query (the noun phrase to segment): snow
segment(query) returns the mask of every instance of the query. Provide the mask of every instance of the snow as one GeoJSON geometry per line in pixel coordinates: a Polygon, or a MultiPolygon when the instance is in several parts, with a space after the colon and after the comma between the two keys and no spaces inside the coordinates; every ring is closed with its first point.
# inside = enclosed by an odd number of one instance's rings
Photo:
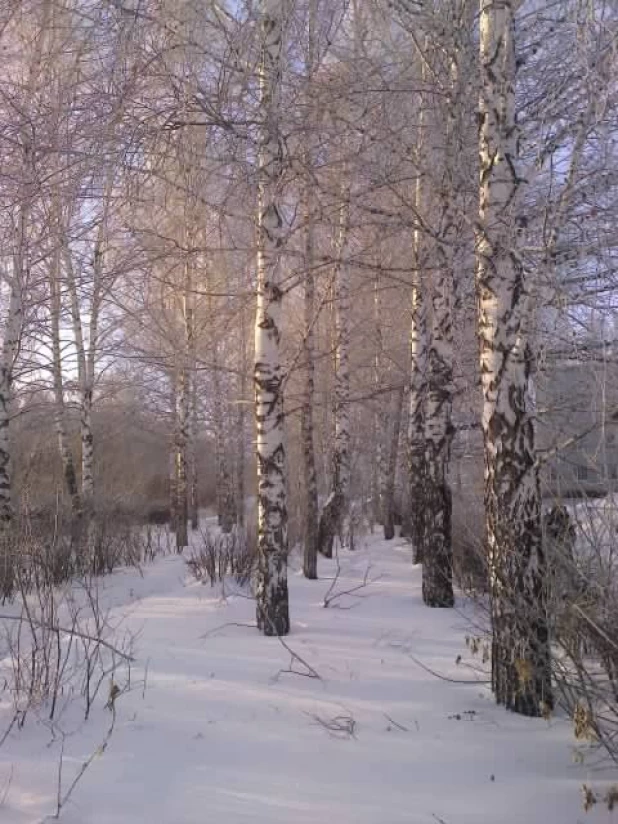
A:
{"type": "MultiPolygon", "coordinates": [[[[112,606],[110,615],[122,631],[135,634],[136,663],[132,666],[131,688],[117,699],[115,728],[105,751],[93,759],[60,814],[64,824],[292,824],[334,821],[338,824],[522,824],[567,824],[612,822],[612,814],[599,804],[589,814],[582,811],[581,785],[599,779],[593,767],[573,762],[573,732],[567,719],[535,720],[514,716],[495,706],[480,673],[455,660],[460,655],[468,662],[465,639],[471,609],[460,601],[456,610],[430,610],[422,605],[420,567],[413,567],[410,548],[400,539],[387,543],[369,536],[354,553],[343,553],[335,592],[361,584],[369,566],[368,586],[322,607],[337,562],[320,559],[320,581],[308,581],[293,567],[290,582],[292,633],[284,641],[320,675],[319,679],[281,672],[290,667],[290,655],[277,639],[264,638],[253,628],[229,625],[255,622],[252,600],[192,580],[181,557],[166,555],[139,573],[127,569],[100,580],[101,601],[112,606]],[[353,735],[335,735],[322,725],[337,717],[353,725],[353,735]],[[447,678],[471,681],[455,683],[431,675],[421,664],[447,678]]],[[[39,823],[55,811],[61,742],[40,715],[29,715],[23,730],[13,729],[0,750],[0,821],[4,824],[39,823]]],[[[112,716],[101,694],[88,722],[79,719],[77,707],[68,707],[58,723],[65,731],[62,783],[64,789],[105,737],[112,716]]],[[[7,694],[0,694],[0,736],[11,720],[11,705],[7,694]]]]}

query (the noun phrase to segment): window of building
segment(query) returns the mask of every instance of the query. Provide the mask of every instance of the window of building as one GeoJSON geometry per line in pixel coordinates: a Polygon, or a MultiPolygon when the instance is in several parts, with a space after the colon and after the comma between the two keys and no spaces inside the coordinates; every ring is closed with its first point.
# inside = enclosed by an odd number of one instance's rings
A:
{"type": "Polygon", "coordinates": [[[588,466],[578,465],[577,468],[577,479],[584,481],[588,479],[589,473],[588,466]]]}

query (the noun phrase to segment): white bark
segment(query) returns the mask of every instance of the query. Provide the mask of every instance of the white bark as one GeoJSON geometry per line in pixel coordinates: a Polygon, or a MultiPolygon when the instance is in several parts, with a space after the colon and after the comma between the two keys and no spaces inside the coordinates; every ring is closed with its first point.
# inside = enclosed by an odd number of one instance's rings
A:
{"type": "Polygon", "coordinates": [[[92,416],[101,306],[105,287],[104,280],[105,248],[107,244],[107,222],[112,180],[109,174],[104,187],[102,202],[102,211],[93,248],[92,271],[92,293],[89,308],[89,332],[87,345],[84,334],[78,282],[73,263],[72,252],[65,229],[61,230],[65,270],[69,297],[74,340],[76,350],[78,379],[80,394],[81,487],[82,504],[89,556],[94,561],[95,475],[95,458],[92,416]]]}
{"type": "Polygon", "coordinates": [[[28,266],[30,225],[36,177],[34,167],[34,149],[30,106],[40,81],[41,65],[49,31],[52,6],[50,0],[42,2],[40,23],[34,37],[32,57],[27,70],[24,103],[27,108],[23,113],[16,106],[15,115],[24,117],[23,123],[18,124],[23,179],[18,207],[10,273],[4,273],[9,292],[8,306],[5,321],[2,348],[0,354],[0,522],[10,522],[13,516],[10,426],[13,409],[13,390],[14,366],[19,350],[24,316],[23,297],[28,266]]]}
{"type": "Polygon", "coordinates": [[[213,413],[215,433],[216,500],[217,506],[218,523],[224,533],[229,533],[232,529],[235,521],[236,509],[233,498],[232,483],[228,459],[228,429],[224,407],[224,395],[222,387],[219,354],[219,343],[213,333],[211,352],[211,356],[213,371],[213,413]]]}
{"type": "MultiPolygon", "coordinates": [[[[439,186],[428,203],[426,219],[435,227],[435,239],[431,240],[432,268],[426,275],[426,291],[428,299],[428,342],[424,429],[425,439],[425,502],[423,580],[423,600],[430,607],[452,607],[454,603],[452,579],[452,498],[449,476],[450,453],[454,431],[452,417],[454,390],[453,312],[455,300],[454,253],[458,240],[457,210],[460,205],[459,201],[457,165],[460,161],[457,146],[458,113],[462,105],[462,90],[459,85],[457,63],[459,54],[450,57],[449,77],[446,81],[450,99],[447,103],[433,96],[426,124],[432,129],[424,155],[424,161],[433,170],[440,170],[439,186]]],[[[452,10],[449,6],[445,11],[447,18],[452,10]]],[[[450,26],[456,26],[451,17],[450,26]]]]}
{"type": "Polygon", "coordinates": [[[390,425],[387,458],[384,476],[382,503],[383,513],[384,536],[387,541],[395,537],[395,490],[401,426],[404,398],[404,392],[403,388],[396,392],[391,401],[390,425]]]}
{"type": "Polygon", "coordinates": [[[175,449],[176,469],[175,473],[176,489],[176,547],[179,554],[188,544],[188,476],[187,457],[190,389],[189,374],[185,358],[178,371],[178,378],[176,388],[176,436],[175,449]]]}
{"type": "Polygon", "coordinates": [[[375,335],[375,346],[373,376],[375,396],[374,402],[373,431],[375,451],[374,459],[372,485],[373,489],[373,519],[375,523],[384,524],[384,496],[386,480],[385,453],[385,430],[383,410],[380,393],[382,382],[382,351],[383,347],[382,332],[382,311],[380,291],[381,287],[379,275],[376,275],[374,286],[374,299],[373,303],[375,335]]]}
{"type": "MultiPolygon", "coordinates": [[[[410,356],[410,380],[408,426],[409,486],[410,524],[415,563],[422,562],[425,548],[425,488],[426,466],[425,441],[425,407],[428,345],[427,330],[427,313],[424,292],[426,288],[426,255],[425,240],[422,228],[418,225],[414,232],[414,271],[411,300],[410,356]]],[[[423,182],[419,174],[416,186],[415,198],[417,215],[423,214],[424,205],[423,182]]],[[[419,141],[419,154],[422,143],[422,137],[419,141]]]]}
{"type": "Polygon", "coordinates": [[[237,454],[236,467],[236,521],[239,528],[244,531],[245,525],[246,496],[245,487],[246,459],[246,413],[247,391],[247,348],[245,307],[243,302],[240,319],[240,353],[239,376],[239,399],[236,423],[236,450],[237,454]]]}
{"type": "Polygon", "coordinates": [[[481,121],[480,138],[480,201],[477,249],[478,326],[483,400],[482,424],[484,437],[485,469],[486,536],[491,578],[493,643],[492,658],[492,680],[497,702],[527,715],[539,715],[551,701],[548,636],[546,623],[544,590],[545,562],[541,538],[538,468],[535,459],[534,428],[529,406],[531,356],[527,336],[530,284],[518,246],[520,242],[518,223],[524,182],[518,175],[515,87],[514,0],[480,0],[481,121]]]}
{"type": "Polygon", "coordinates": [[[428,606],[449,607],[454,605],[452,581],[451,493],[448,475],[451,444],[453,435],[452,412],[454,386],[453,376],[452,302],[453,280],[452,264],[447,250],[437,248],[437,266],[433,273],[430,289],[429,327],[424,425],[425,447],[425,507],[423,561],[423,599],[428,606]]]}
{"type": "Polygon", "coordinates": [[[170,371],[170,418],[169,441],[169,461],[168,465],[169,475],[169,492],[170,526],[172,531],[176,532],[178,523],[178,496],[177,492],[178,482],[177,477],[178,467],[177,446],[178,436],[177,438],[178,420],[177,396],[178,368],[176,365],[170,371]]]}
{"type": "Polygon", "coordinates": [[[315,225],[314,200],[311,190],[313,183],[309,181],[305,191],[306,219],[304,294],[304,383],[301,416],[301,429],[304,476],[304,544],[303,569],[305,577],[314,580],[317,576],[318,529],[319,508],[315,456],[313,415],[314,401],[315,371],[314,356],[315,286],[313,269],[315,265],[315,225]]]}
{"type": "Polygon", "coordinates": [[[81,497],[79,492],[73,455],[68,438],[66,420],[66,409],[64,397],[64,386],[62,364],[61,319],[62,306],[61,297],[60,264],[60,247],[58,243],[52,257],[49,281],[50,287],[50,329],[52,344],[52,370],[54,397],[54,412],[55,424],[66,490],[69,497],[77,537],[77,528],[82,515],[81,497]]]}
{"type": "Polygon", "coordinates": [[[342,260],[349,228],[349,194],[343,187],[342,200],[338,212],[338,223],[335,244],[334,298],[335,312],[335,374],[334,397],[334,444],[332,460],[332,491],[323,509],[320,519],[318,541],[319,551],[327,557],[332,557],[334,540],[336,533],[343,541],[349,506],[350,462],[350,383],[349,360],[350,337],[349,330],[350,297],[349,288],[349,271],[342,260]]]}
{"type": "Polygon", "coordinates": [[[257,269],[258,283],[255,331],[255,374],[258,487],[258,565],[256,587],[257,625],[267,635],[286,635],[290,629],[287,578],[287,515],[283,399],[283,377],[280,348],[282,293],[280,285],[282,260],[285,232],[281,209],[284,157],[284,147],[279,128],[284,10],[284,0],[262,0],[260,5],[262,41],[259,71],[260,115],[258,196],[257,269]]]}
{"type": "Polygon", "coordinates": [[[13,369],[19,346],[23,321],[23,308],[21,292],[21,279],[17,277],[17,271],[21,271],[20,254],[15,257],[14,270],[10,278],[10,292],[8,309],[5,323],[0,365],[0,522],[10,522],[13,516],[10,434],[10,426],[13,404],[13,369]]]}
{"type": "Polygon", "coordinates": [[[189,499],[188,504],[190,525],[192,530],[197,530],[199,525],[199,484],[197,458],[198,416],[198,403],[197,376],[195,366],[195,358],[193,355],[191,371],[191,400],[189,432],[188,457],[189,489],[189,499]]]}

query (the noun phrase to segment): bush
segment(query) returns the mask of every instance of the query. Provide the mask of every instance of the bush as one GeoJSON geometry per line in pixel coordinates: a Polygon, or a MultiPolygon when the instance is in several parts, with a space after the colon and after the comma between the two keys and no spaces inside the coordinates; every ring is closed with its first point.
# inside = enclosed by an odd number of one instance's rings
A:
{"type": "Polygon", "coordinates": [[[200,531],[201,543],[197,546],[193,546],[190,557],[185,561],[191,572],[197,580],[203,583],[209,582],[213,587],[217,582],[223,582],[227,575],[232,575],[240,586],[245,586],[250,582],[257,558],[257,536],[252,532],[235,527],[228,533],[208,529],[200,531]]]}
{"type": "Polygon", "coordinates": [[[486,593],[488,589],[488,573],[487,560],[484,545],[484,510],[482,500],[477,498],[454,496],[452,512],[452,529],[453,573],[456,584],[463,591],[469,593],[486,593]]]}

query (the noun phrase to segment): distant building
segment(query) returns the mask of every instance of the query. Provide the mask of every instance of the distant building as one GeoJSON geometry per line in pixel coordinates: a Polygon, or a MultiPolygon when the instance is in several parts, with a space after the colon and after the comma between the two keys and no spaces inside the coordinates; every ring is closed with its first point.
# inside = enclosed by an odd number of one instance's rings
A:
{"type": "Polygon", "coordinates": [[[544,495],[563,498],[602,495],[618,487],[618,363],[603,349],[596,357],[589,355],[587,359],[556,359],[538,378],[538,444],[543,462],[542,478],[544,495]]]}
{"type": "MultiPolygon", "coordinates": [[[[587,352],[587,360],[555,357],[536,376],[537,445],[541,464],[542,495],[546,498],[568,498],[588,496],[602,496],[613,490],[618,491],[618,364],[608,354],[587,352]]],[[[482,497],[483,458],[482,435],[480,427],[481,409],[480,386],[468,384],[464,400],[459,399],[455,411],[456,434],[454,438],[451,471],[454,493],[468,500],[482,497]]]]}

